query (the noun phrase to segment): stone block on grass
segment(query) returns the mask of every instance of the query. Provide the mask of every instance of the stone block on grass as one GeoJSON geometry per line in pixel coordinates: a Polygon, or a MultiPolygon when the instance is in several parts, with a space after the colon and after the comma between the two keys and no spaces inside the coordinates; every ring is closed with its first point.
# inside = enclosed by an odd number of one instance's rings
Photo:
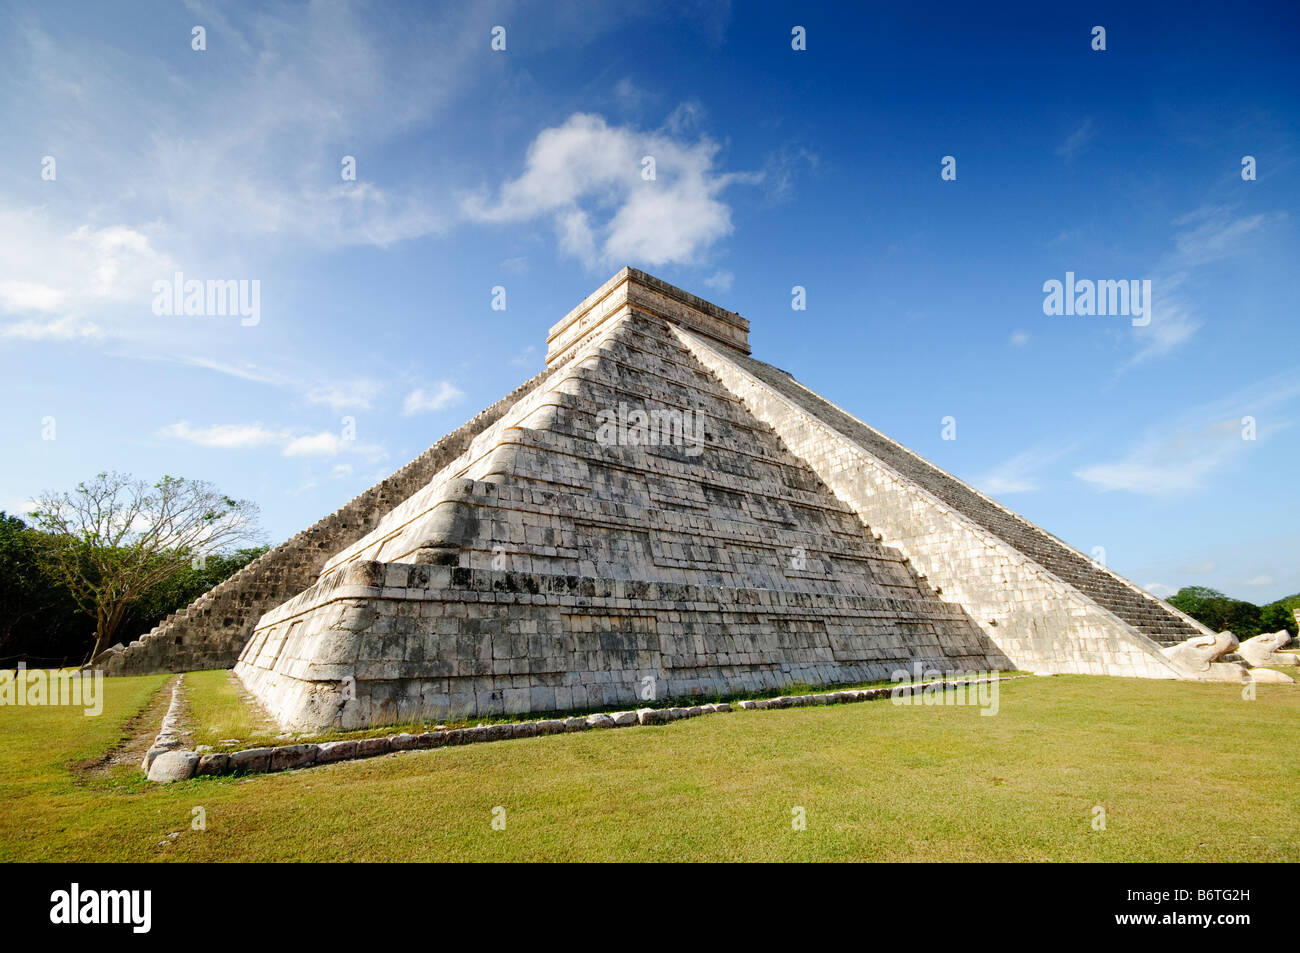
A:
{"type": "Polygon", "coordinates": [[[305,767],[313,764],[316,760],[318,752],[318,746],[314,744],[300,744],[277,747],[272,750],[270,770],[275,771],[305,767]]]}
{"type": "Polygon", "coordinates": [[[155,758],[149,770],[148,780],[158,783],[168,783],[193,778],[199,762],[199,755],[188,751],[167,751],[155,758]]]}
{"type": "Polygon", "coordinates": [[[317,763],[327,763],[351,759],[356,756],[357,742],[350,740],[323,742],[317,745],[318,750],[316,759],[317,763]]]}
{"type": "Polygon", "coordinates": [[[272,749],[268,747],[260,747],[235,752],[230,755],[232,768],[238,773],[262,773],[269,770],[272,749]]]}
{"type": "Polygon", "coordinates": [[[207,753],[200,756],[195,775],[206,776],[212,776],[228,774],[232,769],[230,755],[222,753],[207,753]]]}

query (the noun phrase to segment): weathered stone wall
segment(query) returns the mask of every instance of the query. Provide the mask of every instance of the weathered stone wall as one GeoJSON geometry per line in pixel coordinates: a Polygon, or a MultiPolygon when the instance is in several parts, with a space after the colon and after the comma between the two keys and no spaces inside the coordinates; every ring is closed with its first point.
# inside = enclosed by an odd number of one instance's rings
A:
{"type": "Polygon", "coordinates": [[[553,366],[566,360],[607,322],[627,313],[630,308],[685,326],[715,342],[746,354],[750,353],[748,342],[749,322],[738,314],[730,312],[636,269],[625,267],[552,327],[548,335],[547,365],[553,366]]]}
{"type": "Polygon", "coordinates": [[[843,435],[900,474],[1031,559],[1099,605],[1103,606],[1161,645],[1170,646],[1199,635],[1212,634],[1210,630],[1172,606],[1069,546],[1063,541],[986,496],[809,390],[783,371],[743,356],[737,363],[805,411],[843,435]]]}
{"type": "MultiPolygon", "coordinates": [[[[912,471],[905,477],[839,428],[850,429],[844,420],[827,423],[828,412],[810,413],[807,400],[793,400],[794,379],[758,362],[714,347],[689,331],[673,330],[732,393],[739,395],[752,415],[768,424],[889,546],[903,553],[944,599],[960,604],[1018,667],[1044,673],[1102,674],[1173,678],[1180,675],[1160,653],[1157,643],[1082,590],[1066,584],[1025,553],[923,486],[912,471]]],[[[1033,554],[1039,551],[1020,540],[1033,554]]]]}
{"type": "Polygon", "coordinates": [[[553,574],[918,598],[922,588],[900,554],[872,540],[857,517],[691,356],[657,317],[626,315],[605,324],[570,363],[474,440],[469,450],[426,487],[389,513],[375,530],[329,559],[325,572],[331,574],[352,561],[437,562],[434,551],[449,564],[553,574]],[[706,436],[695,456],[678,447],[603,445],[595,439],[598,412],[623,405],[641,409],[667,408],[692,413],[706,436]]]}
{"type": "Polygon", "coordinates": [[[1009,663],[959,607],[923,601],[503,572],[431,565],[355,562],[264,617],[234,671],[287,727],[320,729],[590,708],[611,705],[639,705],[658,699],[776,689],[800,682],[827,685],[889,679],[920,664],[925,670],[947,673],[1008,669],[1009,663]]]}
{"type": "Polygon", "coordinates": [[[233,667],[261,615],[312,585],[329,557],[372,530],[396,505],[425,486],[450,462],[462,454],[474,438],[552,373],[548,368],[444,438],[397,472],[353,499],[338,510],[274,548],[124,648],[117,646],[102,654],[90,664],[112,675],[233,667]]]}
{"type": "Polygon", "coordinates": [[[235,671],[287,725],[355,727],[415,718],[457,718],[635,703],[647,682],[662,697],[777,688],[800,681],[818,685],[886,678],[917,665],[939,672],[1006,668],[1011,664],[958,605],[941,601],[898,552],[875,541],[852,510],[698,361],[659,317],[624,308],[589,335],[562,368],[483,433],[426,488],[397,507],[369,534],[334,556],[315,587],[263,617],[235,671]],[[625,442],[597,436],[602,411],[628,407],[697,414],[702,440],[689,452],[678,442],[625,442]]]}

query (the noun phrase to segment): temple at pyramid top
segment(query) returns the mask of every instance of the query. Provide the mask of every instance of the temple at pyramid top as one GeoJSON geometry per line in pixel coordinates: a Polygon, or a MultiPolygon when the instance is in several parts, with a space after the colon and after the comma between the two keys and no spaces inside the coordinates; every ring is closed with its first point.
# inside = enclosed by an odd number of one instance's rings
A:
{"type": "Polygon", "coordinates": [[[644,272],[628,266],[619,271],[551,328],[547,338],[547,367],[564,362],[577,346],[610,321],[632,309],[662,318],[699,334],[712,342],[726,346],[747,355],[751,353],[748,343],[749,322],[738,314],[728,311],[644,272]]]}
{"type": "Polygon", "coordinates": [[[230,667],[285,726],[350,728],[426,718],[463,718],[637,704],[649,684],[658,699],[891,679],[900,672],[1004,669],[1167,678],[1241,678],[1241,665],[1213,661],[1227,642],[1172,607],[926,460],[780,370],[750,355],[747,320],[638,270],[623,268],[550,329],[546,368],[436,443],[412,463],[257,560],[142,637],[94,660],[110,674],[230,667]]]}

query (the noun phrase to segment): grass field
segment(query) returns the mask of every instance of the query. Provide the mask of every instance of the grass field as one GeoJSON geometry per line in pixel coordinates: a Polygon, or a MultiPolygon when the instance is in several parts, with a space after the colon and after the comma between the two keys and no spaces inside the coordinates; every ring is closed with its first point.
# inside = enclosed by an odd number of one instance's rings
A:
{"type": "MultiPolygon", "coordinates": [[[[384,736],[406,731],[420,733],[438,726],[461,727],[498,722],[517,722],[589,714],[585,709],[522,715],[463,718],[444,718],[438,721],[419,720],[349,731],[335,729],[286,733],[242,686],[230,670],[207,670],[185,673],[184,680],[187,725],[193,744],[210,746],[216,752],[300,742],[319,742],[384,736]]],[[[686,706],[719,701],[735,702],[744,698],[773,697],[782,694],[805,694],[818,692],[816,687],[802,683],[793,683],[776,690],[694,698],[664,699],[653,703],[655,707],[686,706]]],[[[877,681],[838,686],[842,688],[892,687],[897,682],[877,681]]],[[[1027,674],[1019,672],[1001,672],[1001,677],[1027,674]]]]}
{"type": "Polygon", "coordinates": [[[152,703],[168,676],[107,679],[104,715],[91,719],[70,708],[0,708],[0,860],[809,860],[1300,861],[1300,686],[1260,686],[1256,701],[1243,701],[1239,686],[1069,676],[1004,682],[997,716],[981,717],[977,708],[897,706],[883,702],[714,715],[662,726],[579,733],[425,751],[252,778],[199,779],[163,787],[151,786],[130,766],[88,768],[128,734],[127,722],[152,703]],[[190,829],[195,807],[206,811],[206,831],[190,829]],[[792,809],[804,808],[807,829],[792,830],[792,809]],[[1106,830],[1092,829],[1095,806],[1106,809],[1106,830]],[[504,808],[505,830],[492,829],[493,809],[504,808]]]}

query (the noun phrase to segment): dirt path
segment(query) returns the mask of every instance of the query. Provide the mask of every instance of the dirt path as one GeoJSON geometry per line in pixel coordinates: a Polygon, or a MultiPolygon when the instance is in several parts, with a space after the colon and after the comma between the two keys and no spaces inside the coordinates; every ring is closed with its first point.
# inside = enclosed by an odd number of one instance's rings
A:
{"type": "MultiPolygon", "coordinates": [[[[102,756],[76,763],[72,767],[75,775],[81,779],[90,780],[109,779],[119,766],[126,765],[137,770],[156,737],[163,719],[171,703],[173,689],[184,676],[178,674],[164,683],[143,710],[130,718],[123,727],[123,739],[102,756]]],[[[188,739],[188,719],[186,719],[186,736],[188,739]]]]}

